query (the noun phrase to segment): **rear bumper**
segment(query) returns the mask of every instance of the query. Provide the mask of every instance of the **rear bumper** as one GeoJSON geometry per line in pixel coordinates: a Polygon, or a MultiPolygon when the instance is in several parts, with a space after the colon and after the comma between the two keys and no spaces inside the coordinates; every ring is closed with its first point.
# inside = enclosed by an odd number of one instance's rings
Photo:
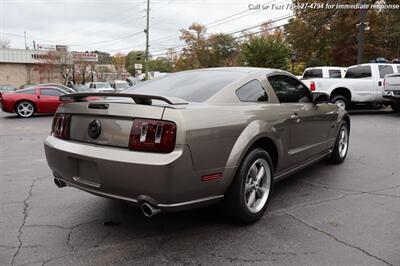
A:
{"type": "Polygon", "coordinates": [[[128,201],[133,203],[148,202],[161,209],[176,210],[185,209],[200,205],[208,204],[223,198],[223,192],[220,179],[207,182],[202,182],[201,177],[204,173],[196,172],[193,167],[190,151],[186,145],[177,146],[173,152],[168,154],[161,154],[131,151],[126,149],[102,146],[58,139],[50,135],[45,142],[45,151],[48,164],[56,177],[64,181],[68,185],[96,195],[128,201]]]}

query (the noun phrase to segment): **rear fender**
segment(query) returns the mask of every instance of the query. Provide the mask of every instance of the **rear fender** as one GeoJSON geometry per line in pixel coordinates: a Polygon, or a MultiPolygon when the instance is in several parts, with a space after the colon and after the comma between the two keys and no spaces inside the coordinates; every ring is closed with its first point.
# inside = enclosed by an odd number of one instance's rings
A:
{"type": "Polygon", "coordinates": [[[243,131],[238,138],[233,147],[226,163],[224,174],[224,178],[229,185],[231,183],[236,173],[237,169],[244,158],[256,141],[262,138],[267,138],[271,139],[274,143],[277,149],[278,153],[278,162],[281,161],[283,153],[283,147],[282,140],[279,133],[277,129],[270,124],[264,121],[257,120],[250,123],[243,131]]]}

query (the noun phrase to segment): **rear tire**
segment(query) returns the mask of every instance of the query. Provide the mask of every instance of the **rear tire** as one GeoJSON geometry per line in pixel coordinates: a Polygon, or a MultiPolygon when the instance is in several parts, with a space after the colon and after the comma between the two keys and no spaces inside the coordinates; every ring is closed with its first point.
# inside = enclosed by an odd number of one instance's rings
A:
{"type": "Polygon", "coordinates": [[[331,103],[333,103],[342,108],[346,110],[347,110],[349,103],[346,97],[339,95],[337,95],[332,98],[331,103]]]}
{"type": "Polygon", "coordinates": [[[262,217],[266,209],[272,191],[273,169],[272,161],[270,155],[264,150],[259,148],[255,148],[248,153],[241,164],[231,186],[225,196],[223,204],[224,212],[231,218],[239,223],[248,224],[254,223],[262,217]]]}
{"type": "Polygon", "coordinates": [[[33,103],[29,101],[21,101],[17,103],[15,107],[15,111],[19,117],[26,118],[28,118],[34,115],[35,111],[35,107],[33,103]]]}
{"type": "Polygon", "coordinates": [[[329,157],[329,161],[333,163],[338,164],[342,163],[345,159],[347,155],[349,144],[349,127],[347,123],[344,120],[340,126],[333,150],[331,156],[329,157]]]}

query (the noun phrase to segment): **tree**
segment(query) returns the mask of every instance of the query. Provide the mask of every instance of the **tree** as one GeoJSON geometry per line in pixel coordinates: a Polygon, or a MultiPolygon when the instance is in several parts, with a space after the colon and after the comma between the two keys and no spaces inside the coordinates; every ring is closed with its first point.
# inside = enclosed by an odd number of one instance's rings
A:
{"type": "Polygon", "coordinates": [[[127,54],[125,62],[125,67],[128,72],[133,76],[137,76],[136,75],[139,70],[135,68],[135,64],[142,64],[140,65],[144,66],[145,57],[144,59],[145,52],[143,51],[132,51],[127,54]]]}
{"type": "MultiPolygon", "coordinates": [[[[360,19],[360,10],[354,9],[334,9],[330,10],[319,9],[313,10],[303,10],[299,9],[295,10],[296,17],[290,20],[288,24],[285,28],[286,38],[293,49],[297,51],[298,61],[305,62],[307,66],[324,65],[330,65],[347,66],[357,63],[358,38],[357,40],[358,30],[357,25],[360,19]]],[[[377,57],[381,57],[394,58],[400,54],[400,18],[398,10],[379,10],[371,8],[367,10],[365,21],[369,23],[368,26],[369,30],[365,30],[365,40],[364,61],[368,61],[377,57]]],[[[316,3],[321,1],[315,0],[295,0],[293,4],[308,3],[316,3]]],[[[400,4],[399,0],[387,0],[378,2],[388,4],[400,4]]],[[[334,4],[348,4],[348,1],[340,0],[334,4]]],[[[364,3],[371,5],[378,1],[372,0],[368,0],[364,3]]]]}
{"type": "Polygon", "coordinates": [[[249,39],[248,42],[244,43],[242,47],[242,53],[241,53],[243,61],[246,66],[259,67],[264,67],[282,69],[286,69],[289,61],[291,48],[282,40],[271,36],[260,35],[262,36],[254,36],[249,39]]]}
{"type": "Polygon", "coordinates": [[[172,71],[172,62],[166,57],[159,57],[157,58],[149,61],[149,70],[151,71],[170,72],[172,71]]]}
{"type": "Polygon", "coordinates": [[[114,66],[116,70],[117,74],[117,79],[119,79],[121,78],[121,74],[125,65],[125,59],[126,57],[121,53],[116,53],[112,58],[112,63],[114,66]]]}
{"type": "Polygon", "coordinates": [[[10,46],[11,42],[8,40],[4,39],[0,39],[0,48],[3,49],[7,49],[11,48],[11,44],[10,46]]]}
{"type": "Polygon", "coordinates": [[[214,67],[231,66],[238,65],[239,59],[239,44],[233,36],[220,33],[211,35],[208,39],[210,46],[210,51],[209,49],[210,54],[209,67],[214,67]]]}
{"type": "Polygon", "coordinates": [[[181,34],[180,39],[186,43],[187,47],[183,48],[183,54],[182,56],[186,59],[183,61],[186,65],[185,67],[188,69],[205,68],[209,66],[209,44],[207,38],[207,31],[205,26],[198,23],[194,23],[187,29],[180,29],[181,34]]]}

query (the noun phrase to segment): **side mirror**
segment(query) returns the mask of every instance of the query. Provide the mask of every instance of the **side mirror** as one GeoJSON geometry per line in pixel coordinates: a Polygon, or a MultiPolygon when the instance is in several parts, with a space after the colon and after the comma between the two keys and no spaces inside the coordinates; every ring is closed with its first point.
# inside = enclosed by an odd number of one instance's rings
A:
{"type": "Polygon", "coordinates": [[[321,92],[315,92],[311,95],[313,95],[313,100],[314,104],[328,103],[329,101],[329,95],[325,93],[321,92]]]}

